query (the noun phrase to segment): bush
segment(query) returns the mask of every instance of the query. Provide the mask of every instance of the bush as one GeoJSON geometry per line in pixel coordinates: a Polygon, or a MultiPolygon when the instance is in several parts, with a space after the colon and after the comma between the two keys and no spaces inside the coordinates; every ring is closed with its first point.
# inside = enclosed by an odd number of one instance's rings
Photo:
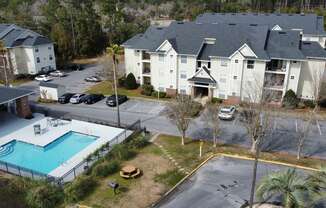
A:
{"type": "Polygon", "coordinates": [[[132,138],[129,143],[129,146],[132,147],[138,148],[142,148],[146,146],[150,143],[147,137],[142,135],[139,136],[135,138],[132,138]]]}
{"type": "Polygon", "coordinates": [[[36,187],[31,190],[29,190],[26,199],[29,206],[27,207],[38,208],[50,208],[55,207],[63,201],[64,197],[62,190],[58,187],[49,184],[45,184],[36,187]]]}
{"type": "Polygon", "coordinates": [[[288,90],[285,94],[283,100],[283,104],[282,102],[283,107],[288,108],[296,108],[299,102],[299,100],[296,95],[294,91],[292,90],[288,90]]]}
{"type": "Polygon", "coordinates": [[[148,84],[144,84],[143,86],[142,84],[142,89],[141,94],[148,96],[151,96],[154,88],[153,87],[152,85],[148,84]]]}
{"type": "Polygon", "coordinates": [[[326,108],[326,98],[321,98],[323,99],[320,99],[318,104],[319,104],[320,107],[325,108],[326,108]]]}
{"type": "Polygon", "coordinates": [[[135,156],[135,152],[133,150],[129,149],[127,145],[123,144],[116,144],[118,145],[114,145],[112,149],[108,154],[107,156],[109,160],[113,159],[120,160],[128,160],[135,156]]]}
{"type": "Polygon", "coordinates": [[[303,102],[305,106],[310,108],[314,108],[315,106],[314,102],[311,100],[304,100],[303,102]]]}
{"type": "Polygon", "coordinates": [[[190,113],[191,117],[196,117],[203,108],[203,106],[201,105],[202,104],[194,101],[192,101],[193,103],[193,107],[191,112],[190,113]]]}
{"type": "Polygon", "coordinates": [[[129,73],[126,78],[124,84],[125,88],[128,89],[137,89],[138,87],[138,85],[136,81],[135,76],[131,73],[129,73]]]}
{"type": "Polygon", "coordinates": [[[114,160],[113,160],[109,162],[104,162],[94,167],[93,172],[94,175],[100,177],[105,177],[111,174],[115,173],[120,169],[120,165],[118,161],[114,160]]]}
{"type": "Polygon", "coordinates": [[[78,177],[72,182],[65,187],[64,192],[66,196],[66,198],[65,198],[67,202],[76,202],[82,199],[88,195],[94,189],[96,185],[96,181],[92,176],[88,176],[82,175],[78,177]]]}
{"type": "Polygon", "coordinates": [[[126,78],[124,75],[122,78],[121,76],[118,80],[118,86],[120,87],[124,87],[125,86],[125,82],[126,78]]]}
{"type": "Polygon", "coordinates": [[[158,91],[153,91],[151,95],[152,97],[156,97],[157,98],[159,94],[159,98],[165,98],[166,96],[166,92],[159,92],[158,94],[158,91]]]}
{"type": "Polygon", "coordinates": [[[223,101],[223,99],[214,97],[211,99],[212,104],[213,103],[220,103],[220,105],[223,101]]]}

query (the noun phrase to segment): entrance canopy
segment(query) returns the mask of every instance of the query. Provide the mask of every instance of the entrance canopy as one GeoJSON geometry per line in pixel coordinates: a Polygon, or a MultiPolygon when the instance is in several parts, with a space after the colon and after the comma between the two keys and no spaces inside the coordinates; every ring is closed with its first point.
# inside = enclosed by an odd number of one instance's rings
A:
{"type": "Polygon", "coordinates": [[[26,96],[33,94],[33,91],[21,89],[15,88],[5,87],[1,87],[0,85],[0,105],[3,104],[8,103],[10,102],[26,96]]]}

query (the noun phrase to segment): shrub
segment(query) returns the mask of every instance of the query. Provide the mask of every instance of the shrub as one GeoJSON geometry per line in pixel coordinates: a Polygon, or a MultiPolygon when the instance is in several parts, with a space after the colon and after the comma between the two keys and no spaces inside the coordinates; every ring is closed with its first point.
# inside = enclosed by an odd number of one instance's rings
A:
{"type": "Polygon", "coordinates": [[[320,99],[318,104],[319,104],[320,107],[325,108],[326,108],[326,98],[321,98],[323,99],[320,99]]]}
{"type": "Polygon", "coordinates": [[[125,87],[125,82],[126,78],[124,75],[122,78],[121,76],[118,80],[118,86],[121,87],[125,87]]]}
{"type": "Polygon", "coordinates": [[[93,174],[96,176],[103,177],[105,177],[116,172],[120,169],[120,165],[118,161],[114,160],[113,160],[109,162],[104,162],[95,166],[93,170],[93,174]]]}
{"type": "Polygon", "coordinates": [[[196,117],[203,108],[203,105],[202,107],[201,103],[193,101],[192,100],[193,104],[193,107],[191,112],[190,113],[191,117],[196,117]]]}
{"type": "Polygon", "coordinates": [[[144,84],[143,86],[142,84],[142,89],[141,94],[148,96],[151,96],[154,88],[153,87],[152,85],[148,84],[144,84]]]}
{"type": "Polygon", "coordinates": [[[156,99],[159,95],[159,98],[165,98],[166,96],[166,92],[159,92],[158,94],[158,91],[153,91],[151,95],[152,97],[156,97],[156,99]]]}
{"type": "Polygon", "coordinates": [[[213,103],[222,103],[223,101],[223,99],[214,97],[211,99],[212,104],[213,103]]]}
{"type": "Polygon", "coordinates": [[[283,104],[282,102],[283,107],[290,108],[296,108],[299,102],[299,100],[296,95],[294,91],[292,90],[288,90],[285,94],[283,100],[283,104]]]}
{"type": "Polygon", "coordinates": [[[310,108],[314,108],[315,106],[314,102],[311,100],[304,100],[303,102],[305,106],[310,108]]]}
{"type": "Polygon", "coordinates": [[[65,198],[67,202],[76,202],[82,199],[88,195],[94,189],[96,185],[96,182],[92,176],[88,176],[82,175],[78,177],[72,182],[65,187],[64,191],[66,198],[65,198]]]}
{"type": "Polygon", "coordinates": [[[114,145],[112,149],[108,154],[107,156],[108,158],[106,159],[126,160],[128,160],[135,156],[135,152],[129,148],[128,147],[127,145],[123,144],[116,144],[118,145],[114,145]]]}
{"type": "Polygon", "coordinates": [[[139,136],[134,138],[130,140],[129,145],[130,147],[141,148],[145,147],[146,146],[150,143],[147,137],[142,135],[139,136]]]}
{"type": "Polygon", "coordinates": [[[63,201],[64,197],[62,190],[58,187],[48,184],[44,184],[34,188],[31,190],[29,190],[26,199],[29,206],[27,207],[38,208],[50,208],[55,207],[63,201]]]}
{"type": "Polygon", "coordinates": [[[125,88],[128,89],[137,89],[138,87],[138,85],[136,81],[135,76],[131,73],[129,73],[126,78],[124,84],[125,88]]]}

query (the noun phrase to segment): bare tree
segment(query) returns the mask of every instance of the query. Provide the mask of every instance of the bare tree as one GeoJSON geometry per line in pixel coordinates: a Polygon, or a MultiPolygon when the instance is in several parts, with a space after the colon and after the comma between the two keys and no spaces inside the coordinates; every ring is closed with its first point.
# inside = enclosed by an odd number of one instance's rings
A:
{"type": "Polygon", "coordinates": [[[9,82],[8,67],[7,54],[7,50],[3,42],[4,41],[0,41],[0,49],[1,63],[2,61],[1,66],[3,69],[4,78],[5,80],[4,79],[5,83],[4,81],[5,86],[9,86],[9,82]]]}
{"type": "Polygon", "coordinates": [[[208,106],[207,104],[206,110],[203,116],[204,116],[204,120],[206,121],[208,126],[212,129],[213,135],[213,139],[214,147],[216,147],[217,143],[217,136],[219,135],[220,131],[220,127],[219,123],[220,121],[218,116],[219,110],[219,106],[215,104],[209,104],[208,106]]]}
{"type": "Polygon", "coordinates": [[[168,116],[171,120],[177,127],[181,135],[181,144],[184,145],[184,141],[186,134],[186,132],[189,126],[191,119],[192,113],[194,110],[194,105],[193,101],[190,96],[184,95],[178,95],[175,100],[169,103],[167,107],[167,110],[168,116]]]}
{"type": "Polygon", "coordinates": [[[311,112],[309,112],[305,114],[302,120],[302,124],[300,124],[296,123],[296,130],[298,135],[297,138],[297,158],[299,161],[301,157],[304,144],[305,141],[308,136],[313,119],[313,113],[311,112]]]}

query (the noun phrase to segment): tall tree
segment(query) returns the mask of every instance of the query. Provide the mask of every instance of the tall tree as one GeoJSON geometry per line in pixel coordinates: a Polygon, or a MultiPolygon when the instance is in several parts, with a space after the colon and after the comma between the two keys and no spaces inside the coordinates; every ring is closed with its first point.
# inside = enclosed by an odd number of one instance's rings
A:
{"type": "Polygon", "coordinates": [[[205,120],[206,121],[208,126],[212,129],[213,137],[213,142],[215,148],[217,144],[217,136],[219,135],[220,131],[220,124],[219,126],[220,120],[218,115],[219,113],[219,106],[216,104],[210,104],[206,106],[206,111],[205,111],[203,116],[205,120]]]}

